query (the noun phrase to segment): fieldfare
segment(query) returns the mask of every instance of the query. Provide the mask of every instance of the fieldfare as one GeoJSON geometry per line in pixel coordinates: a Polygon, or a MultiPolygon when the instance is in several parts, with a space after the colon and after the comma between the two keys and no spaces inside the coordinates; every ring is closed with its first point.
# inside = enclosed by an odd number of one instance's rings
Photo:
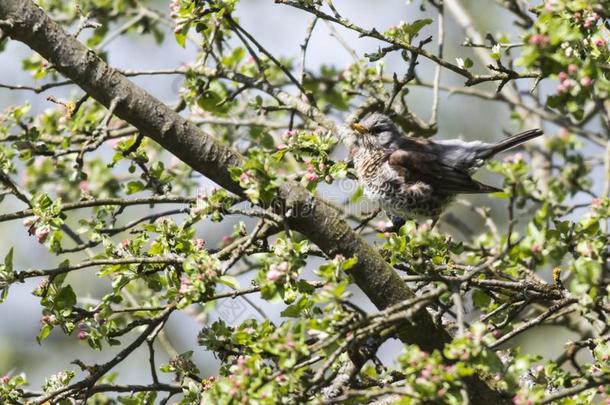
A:
{"type": "Polygon", "coordinates": [[[420,139],[403,136],[389,117],[379,113],[372,113],[363,120],[350,126],[352,131],[346,129],[342,135],[344,141],[349,149],[350,158],[353,162],[358,179],[369,199],[379,202],[382,209],[386,211],[393,223],[392,229],[396,229],[407,219],[421,220],[431,218],[435,224],[441,213],[457,194],[466,193],[488,193],[502,191],[497,188],[474,180],[471,175],[489,159],[497,154],[543,134],[540,129],[527,130],[495,143],[486,143],[479,141],[467,142],[459,139],[439,140],[420,139]]]}

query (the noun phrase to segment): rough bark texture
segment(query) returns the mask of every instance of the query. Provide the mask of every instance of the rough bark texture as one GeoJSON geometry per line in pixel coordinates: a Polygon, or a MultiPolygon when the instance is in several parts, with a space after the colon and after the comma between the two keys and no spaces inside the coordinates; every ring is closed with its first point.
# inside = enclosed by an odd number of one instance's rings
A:
{"type": "MultiPolygon", "coordinates": [[[[231,179],[228,170],[229,166],[238,165],[243,158],[236,152],[219,142],[110,67],[95,54],[48,17],[43,10],[29,0],[0,0],[0,28],[11,38],[24,43],[47,59],[57,71],[72,80],[93,98],[107,107],[113,100],[117,103],[114,113],[154,140],[194,169],[233,193],[243,195],[239,185],[231,179]]],[[[288,183],[281,187],[279,193],[279,204],[293,213],[287,220],[290,227],[303,234],[327,254],[331,256],[339,253],[347,257],[357,256],[358,263],[353,272],[356,283],[377,307],[382,309],[413,297],[413,293],[390,266],[386,263],[376,250],[359,237],[339,215],[331,205],[318,198],[314,198],[307,190],[295,183],[288,183]]],[[[441,349],[450,338],[449,334],[433,322],[427,311],[423,310],[401,328],[400,337],[405,343],[417,344],[424,350],[441,349]]],[[[469,394],[473,403],[504,403],[505,399],[478,378],[469,380],[469,394]]]]}

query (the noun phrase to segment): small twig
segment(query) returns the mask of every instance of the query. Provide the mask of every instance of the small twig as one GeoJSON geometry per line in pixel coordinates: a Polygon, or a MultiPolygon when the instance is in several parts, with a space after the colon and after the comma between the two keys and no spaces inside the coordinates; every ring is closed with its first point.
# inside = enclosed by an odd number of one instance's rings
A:
{"type": "Polygon", "coordinates": [[[538,316],[526,322],[519,327],[512,330],[511,332],[507,333],[497,340],[490,345],[490,348],[494,349],[501,345],[507,341],[522,333],[531,328],[541,323],[557,311],[569,305],[572,305],[579,300],[572,298],[563,300],[555,304],[538,316]]]}
{"type": "Polygon", "coordinates": [[[238,261],[247,250],[254,242],[259,234],[265,225],[265,219],[261,219],[248,237],[244,242],[239,244],[232,254],[229,260],[222,271],[222,274],[226,274],[231,267],[238,261]]]}
{"type": "Polygon", "coordinates": [[[364,229],[372,219],[374,219],[381,211],[380,207],[367,215],[362,220],[354,229],[354,231],[356,231],[364,229]]]}
{"type": "Polygon", "coordinates": [[[146,17],[145,13],[141,12],[137,14],[132,18],[124,23],[124,24],[114,31],[105,36],[105,37],[95,48],[97,52],[103,50],[107,45],[126,32],[131,28],[137,24],[146,17]]]}
{"type": "Polygon", "coordinates": [[[72,265],[68,265],[47,269],[24,270],[16,274],[16,279],[22,282],[26,279],[36,277],[56,276],[85,268],[107,265],[123,265],[138,264],[181,264],[184,260],[184,258],[177,257],[173,258],[155,257],[126,257],[128,258],[114,259],[96,259],[88,260],[72,265]]]}
{"type": "Polygon", "coordinates": [[[464,316],[465,312],[462,297],[458,286],[457,291],[452,292],[452,298],[456,311],[456,320],[458,327],[458,336],[463,336],[465,333],[465,323],[464,316]]]}
{"type": "MultiPolygon", "coordinates": [[[[441,74],[441,65],[436,65],[433,83],[433,96],[432,111],[430,121],[430,126],[436,126],[438,120],[439,98],[439,90],[441,74]]],[[[444,34],[444,7],[442,1],[438,3],[434,3],[438,10],[438,15],[437,24],[438,28],[437,35],[438,49],[437,54],[439,58],[443,58],[444,34]]]]}
{"type": "Polygon", "coordinates": [[[32,206],[29,199],[24,193],[20,191],[18,186],[10,179],[9,175],[0,170],[0,181],[5,187],[9,189],[12,194],[17,198],[23,202],[29,207],[33,207],[32,206]]]}
{"type": "Polygon", "coordinates": [[[244,29],[234,20],[230,16],[226,16],[227,20],[236,30],[240,32],[251,42],[256,46],[258,50],[269,58],[288,78],[313,105],[315,105],[315,101],[312,96],[302,85],[287,68],[259,43],[249,32],[244,29]]]}
{"type": "Polygon", "coordinates": [[[324,20],[325,25],[326,25],[330,32],[330,35],[335,38],[340,45],[349,53],[352,58],[354,62],[358,62],[359,58],[355,50],[349,44],[340,34],[336,28],[335,28],[331,22],[324,20]]]}
{"type": "MultiPolygon", "coordinates": [[[[170,196],[167,195],[163,196],[155,196],[132,199],[114,198],[104,198],[80,201],[70,203],[66,203],[61,206],[61,212],[65,212],[85,208],[117,205],[115,206],[126,207],[138,205],[149,205],[153,206],[156,204],[191,204],[196,201],[196,197],[190,197],[170,196]]],[[[5,214],[0,214],[0,222],[4,222],[27,217],[34,215],[34,211],[30,209],[5,214]]]]}
{"type": "Polygon", "coordinates": [[[80,14],[79,23],[77,27],[77,29],[74,35],[75,38],[79,38],[78,37],[83,30],[89,28],[94,28],[94,29],[98,28],[102,26],[102,24],[89,21],[91,15],[87,14],[83,14],[81,9],[79,5],[77,4],[75,5],[76,9],[79,14],[80,14]]]}

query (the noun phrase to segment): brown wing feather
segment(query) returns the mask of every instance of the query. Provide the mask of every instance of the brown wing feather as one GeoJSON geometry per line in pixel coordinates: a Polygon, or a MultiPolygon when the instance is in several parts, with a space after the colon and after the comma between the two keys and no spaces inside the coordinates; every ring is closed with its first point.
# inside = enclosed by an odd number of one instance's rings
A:
{"type": "Polygon", "coordinates": [[[391,167],[404,177],[406,182],[412,182],[421,181],[430,185],[437,192],[449,194],[466,193],[487,193],[501,191],[500,189],[479,182],[471,178],[469,174],[461,170],[442,163],[435,154],[422,151],[409,151],[401,149],[389,153],[389,163],[391,167]]]}

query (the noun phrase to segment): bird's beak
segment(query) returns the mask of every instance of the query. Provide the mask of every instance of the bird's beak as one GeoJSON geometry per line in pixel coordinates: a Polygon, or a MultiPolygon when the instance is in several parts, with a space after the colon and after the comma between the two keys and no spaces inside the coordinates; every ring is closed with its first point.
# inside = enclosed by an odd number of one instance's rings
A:
{"type": "Polygon", "coordinates": [[[367,131],[365,127],[362,124],[358,123],[353,123],[350,125],[351,129],[355,130],[357,133],[362,135],[366,133],[367,131]]]}

